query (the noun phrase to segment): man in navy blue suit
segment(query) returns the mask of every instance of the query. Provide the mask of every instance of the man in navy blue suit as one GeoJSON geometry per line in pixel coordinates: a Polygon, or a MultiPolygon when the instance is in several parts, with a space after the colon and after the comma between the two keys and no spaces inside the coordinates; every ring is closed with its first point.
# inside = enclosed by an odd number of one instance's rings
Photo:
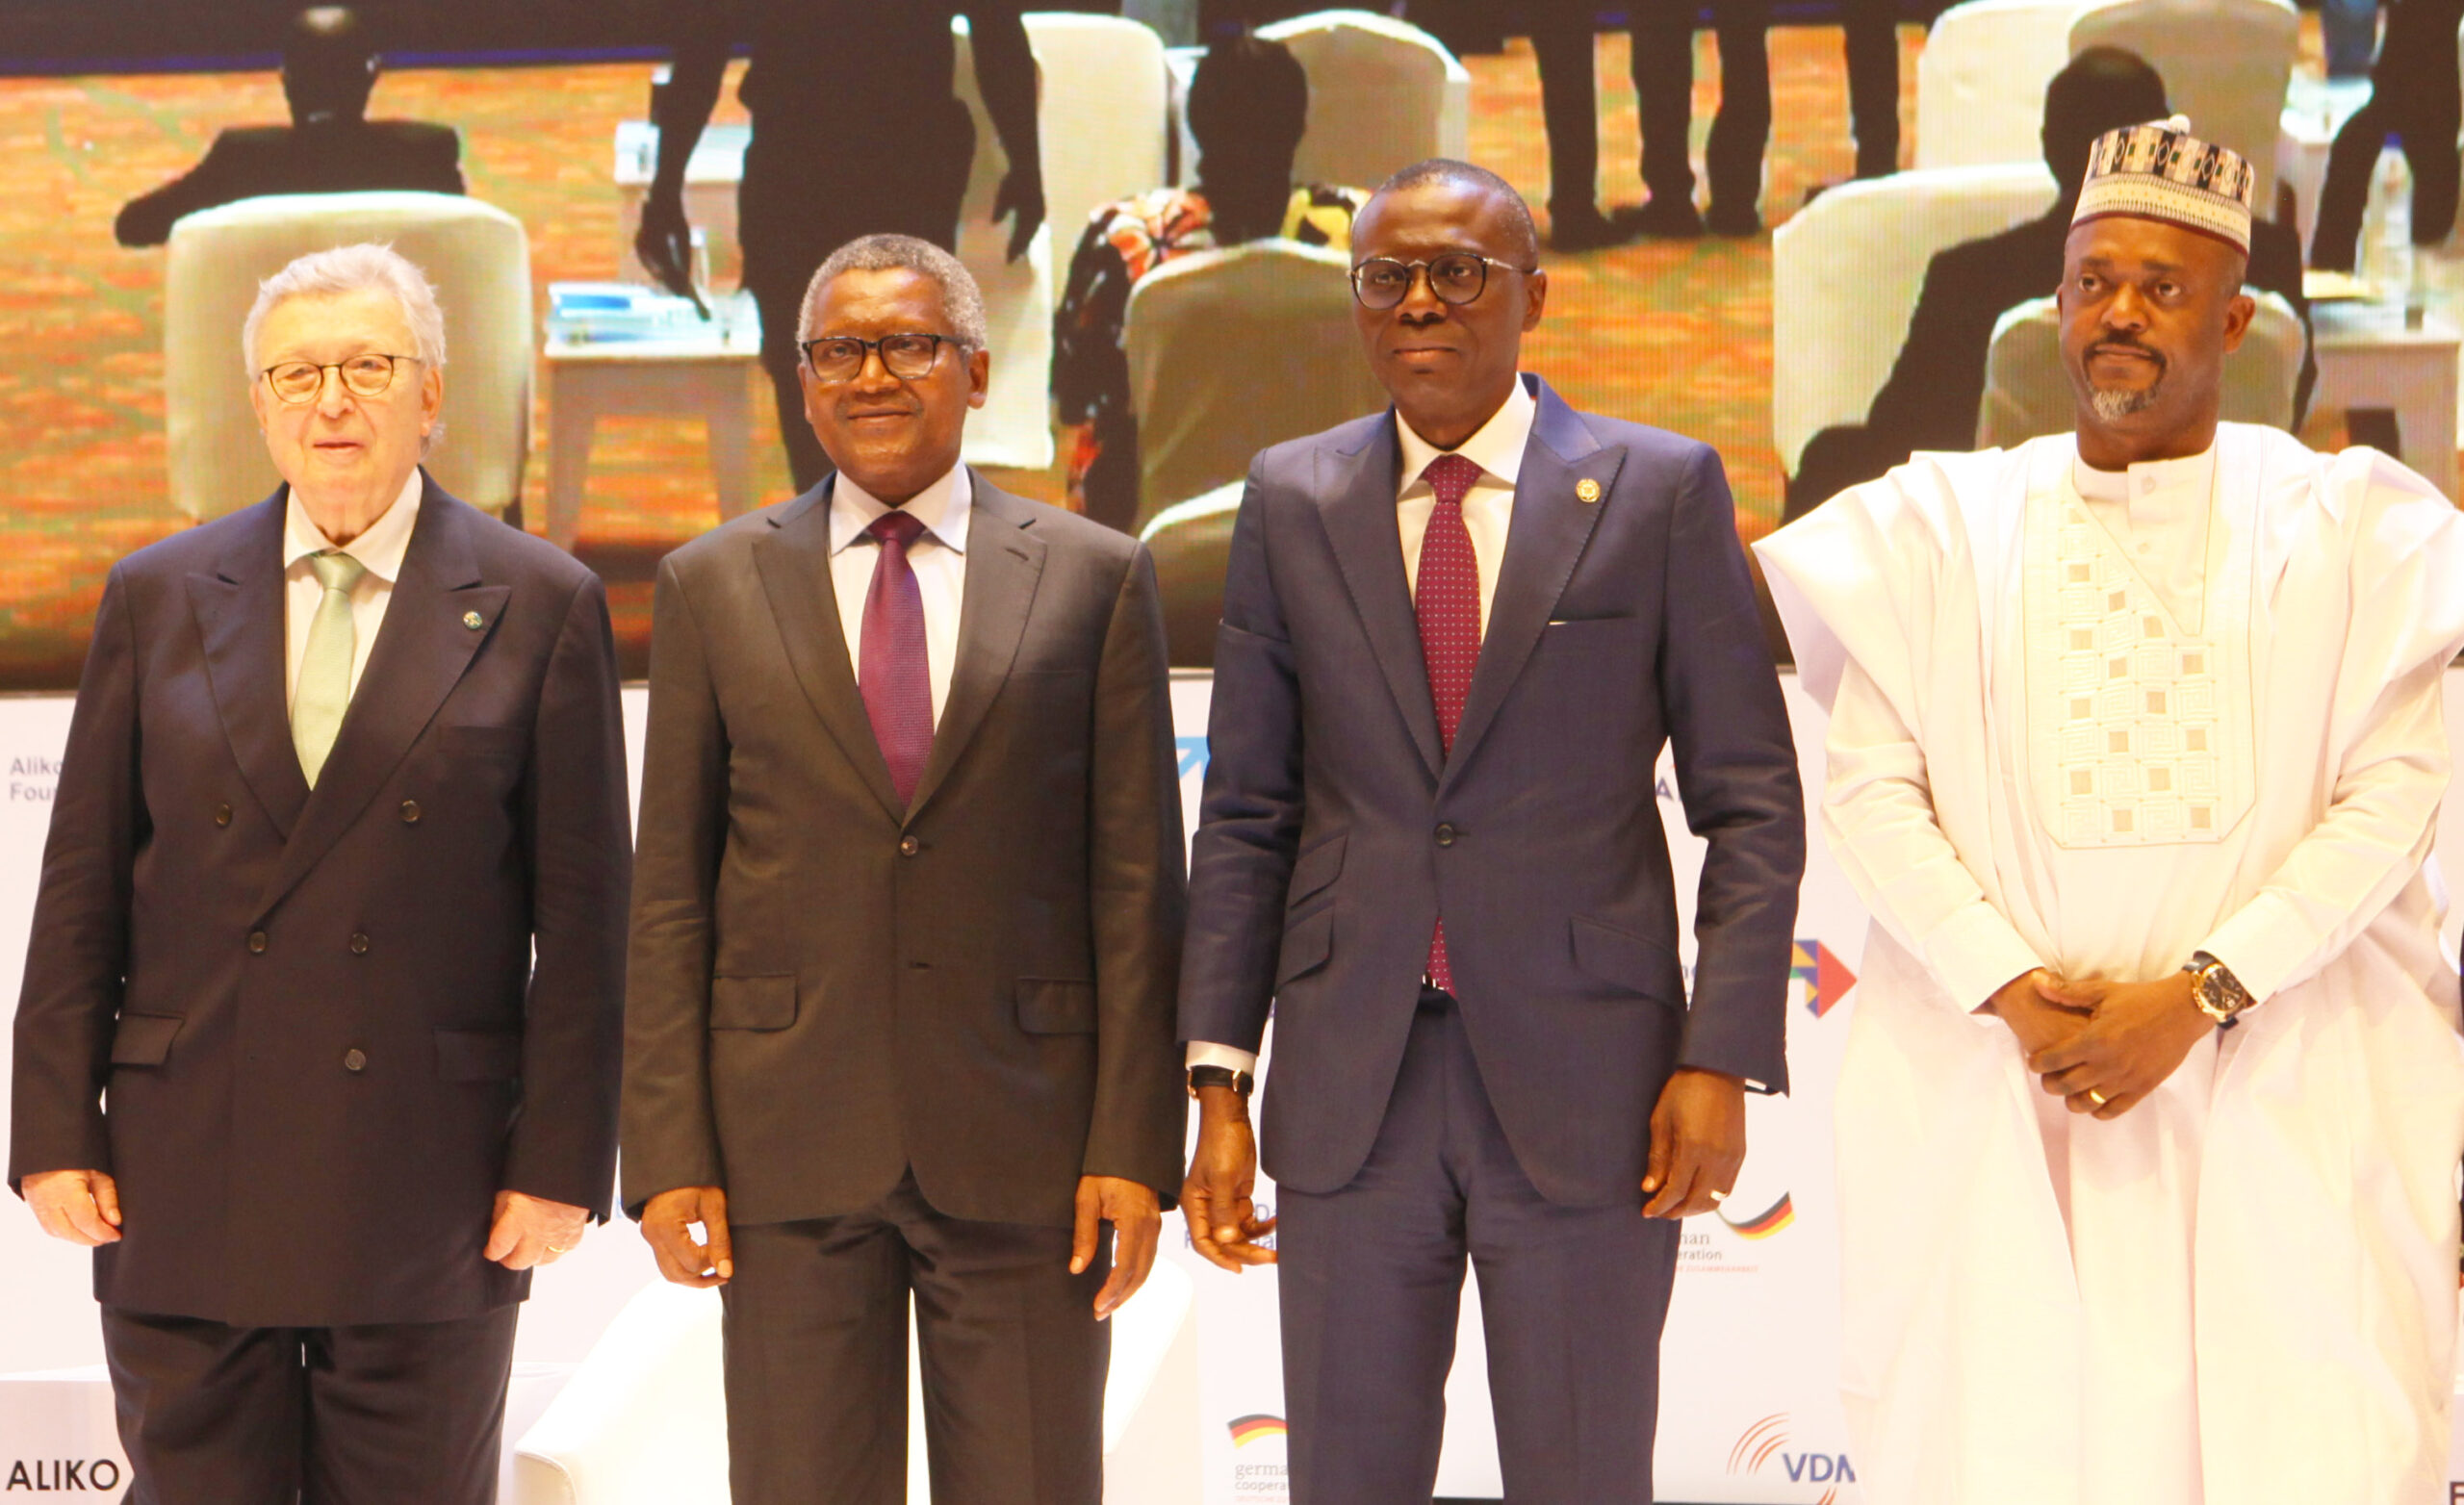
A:
{"type": "Polygon", "coordinates": [[[1278,1261],[1295,1505],[1425,1505],[1433,1489],[1466,1255],[1478,1272],[1504,1489],[1523,1505],[1647,1503],[1661,1335],[1682,1218],[1725,1197],[1744,1154],[1744,1091],[1784,1089],[1784,998],[1805,836],[1795,754],[1717,456],[1699,442],[1574,410],[1517,362],[1548,291],[1528,209],[1494,173],[1444,160],[1404,169],[1359,215],[1353,240],[1356,323],[1393,409],[1264,452],[1253,466],[1234,533],[1216,663],[1209,773],[1194,856],[1180,1020],[1202,1123],[1183,1203],[1196,1249],[1227,1269],[1278,1261]],[[1697,904],[1698,960],[1689,1008],[1654,766],[1671,743],[1689,826],[1709,840],[1697,904]],[[1281,1203],[1276,1251],[1249,1198],[1257,1161],[1245,1101],[1272,998],[1279,1026],[1263,1137],[1281,1203]]]}

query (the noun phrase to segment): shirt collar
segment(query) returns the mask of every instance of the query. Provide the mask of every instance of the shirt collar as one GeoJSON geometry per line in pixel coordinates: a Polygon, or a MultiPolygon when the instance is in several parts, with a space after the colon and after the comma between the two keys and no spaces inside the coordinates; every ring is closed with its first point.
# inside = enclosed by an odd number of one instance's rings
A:
{"type": "Polygon", "coordinates": [[[2147,503],[2162,505],[2183,496],[2194,496],[2204,501],[2210,491],[2217,461],[2217,446],[2212,443],[2206,449],[2186,457],[2130,464],[2123,472],[2093,469],[2074,454],[2071,470],[2073,485],[2083,499],[2123,504],[2127,511],[2147,503]]]}
{"type": "MultiPolygon", "coordinates": [[[[1537,415],[1536,399],[1519,374],[1503,405],[1454,451],[1477,464],[1484,472],[1510,487],[1515,486],[1537,415]]],[[[1442,451],[1416,432],[1399,414],[1397,425],[1401,454],[1401,486],[1405,490],[1420,482],[1423,472],[1442,451]]]]}
{"type": "MultiPolygon", "coordinates": [[[[904,504],[904,510],[917,518],[932,538],[954,552],[963,554],[972,500],[971,473],[963,464],[959,464],[904,504]]],[[[833,484],[830,505],[830,550],[834,555],[850,546],[872,522],[893,509],[863,490],[842,472],[833,484]]]]}
{"type": "Polygon", "coordinates": [[[414,526],[423,491],[423,472],[415,466],[394,502],[371,525],[347,545],[335,546],[310,517],[295,490],[287,494],[283,564],[286,572],[310,555],[337,548],[352,557],[390,587],[398,579],[414,526]]]}

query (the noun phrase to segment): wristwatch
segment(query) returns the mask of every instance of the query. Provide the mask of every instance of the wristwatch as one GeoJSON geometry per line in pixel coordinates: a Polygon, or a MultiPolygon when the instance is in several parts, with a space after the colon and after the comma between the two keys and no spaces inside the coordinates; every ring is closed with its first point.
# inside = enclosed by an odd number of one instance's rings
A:
{"type": "Polygon", "coordinates": [[[2241,1012],[2251,1007],[2256,1001],[2223,962],[2210,954],[2200,950],[2183,969],[2193,976],[2193,999],[2197,1008],[2220,1027],[2232,1028],[2241,1012]]]}
{"type": "Polygon", "coordinates": [[[1199,1065],[1187,1068],[1188,1090],[1194,1098],[1201,1087],[1214,1086],[1230,1088],[1238,1098],[1245,1100],[1252,1094],[1254,1079],[1251,1073],[1219,1065],[1199,1065]]]}

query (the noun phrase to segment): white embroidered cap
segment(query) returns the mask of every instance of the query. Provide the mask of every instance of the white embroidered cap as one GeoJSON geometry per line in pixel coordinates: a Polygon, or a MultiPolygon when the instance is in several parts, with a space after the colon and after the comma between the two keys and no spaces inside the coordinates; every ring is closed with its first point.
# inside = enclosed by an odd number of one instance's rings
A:
{"type": "Polygon", "coordinates": [[[2231,149],[2191,137],[2188,117],[2177,115],[2166,120],[2127,126],[2104,134],[2092,146],[2086,181],[2071,224],[2113,216],[2130,216],[2168,222],[2227,242],[2246,254],[2250,246],[2255,175],[2248,162],[2231,149]]]}

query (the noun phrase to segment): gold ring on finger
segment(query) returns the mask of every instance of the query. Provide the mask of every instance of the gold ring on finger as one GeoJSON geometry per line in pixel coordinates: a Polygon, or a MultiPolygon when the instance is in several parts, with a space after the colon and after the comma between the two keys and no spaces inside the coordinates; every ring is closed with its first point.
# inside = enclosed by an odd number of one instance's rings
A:
{"type": "Polygon", "coordinates": [[[2108,1105],[2109,1099],[2098,1090],[2091,1088],[2085,1093],[2098,1109],[2108,1105]]]}
{"type": "Polygon", "coordinates": [[[1709,1199],[1715,1204],[1723,1202],[1730,1193],[1723,1190],[1713,1189],[1708,1192],[1709,1199]]]}

